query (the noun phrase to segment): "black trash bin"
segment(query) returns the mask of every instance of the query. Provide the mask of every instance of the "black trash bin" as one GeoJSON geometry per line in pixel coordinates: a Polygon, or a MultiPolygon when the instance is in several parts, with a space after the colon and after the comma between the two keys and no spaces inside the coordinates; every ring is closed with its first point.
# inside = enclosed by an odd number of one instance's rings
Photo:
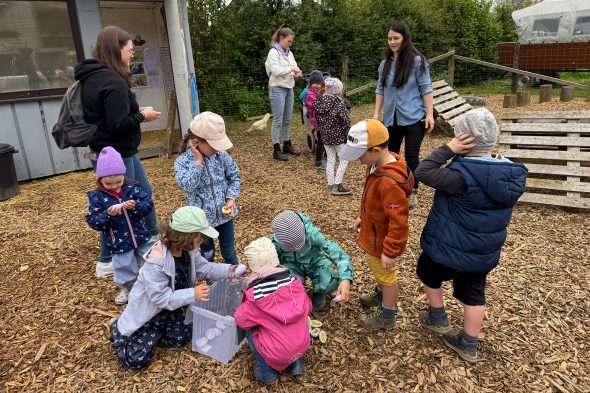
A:
{"type": "Polygon", "coordinates": [[[6,200],[18,194],[18,184],[14,162],[13,158],[13,154],[18,152],[9,144],[0,143],[0,168],[2,168],[0,171],[0,201],[6,200]]]}

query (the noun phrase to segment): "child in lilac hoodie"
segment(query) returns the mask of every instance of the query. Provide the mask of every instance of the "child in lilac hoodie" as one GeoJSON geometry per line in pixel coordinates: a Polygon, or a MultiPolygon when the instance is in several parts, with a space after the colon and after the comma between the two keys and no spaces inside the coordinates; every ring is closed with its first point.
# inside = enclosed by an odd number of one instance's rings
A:
{"type": "Polygon", "coordinates": [[[245,248],[244,252],[251,270],[248,287],[244,292],[241,304],[234,315],[238,326],[245,330],[248,343],[255,358],[254,374],[257,379],[268,385],[278,382],[278,372],[285,370],[292,375],[302,375],[304,366],[303,357],[310,344],[310,338],[307,325],[308,315],[311,311],[311,303],[299,278],[292,276],[287,269],[280,266],[275,247],[269,238],[263,237],[254,241],[245,248]]]}

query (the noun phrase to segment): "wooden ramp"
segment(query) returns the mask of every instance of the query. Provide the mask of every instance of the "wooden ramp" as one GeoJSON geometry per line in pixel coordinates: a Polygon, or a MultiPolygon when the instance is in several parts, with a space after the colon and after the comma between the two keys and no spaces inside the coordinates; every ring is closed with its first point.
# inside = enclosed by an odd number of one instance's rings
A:
{"type": "Polygon", "coordinates": [[[433,92],[433,107],[435,112],[435,116],[438,115],[440,120],[447,124],[452,128],[453,128],[457,119],[466,112],[472,109],[472,106],[465,101],[446,81],[442,80],[431,83],[434,91],[433,92]]]}
{"type": "Polygon", "coordinates": [[[504,114],[501,125],[499,141],[501,154],[514,161],[524,163],[529,171],[526,185],[528,189],[519,201],[586,209],[590,209],[590,111],[561,111],[559,112],[517,112],[504,114]]]}

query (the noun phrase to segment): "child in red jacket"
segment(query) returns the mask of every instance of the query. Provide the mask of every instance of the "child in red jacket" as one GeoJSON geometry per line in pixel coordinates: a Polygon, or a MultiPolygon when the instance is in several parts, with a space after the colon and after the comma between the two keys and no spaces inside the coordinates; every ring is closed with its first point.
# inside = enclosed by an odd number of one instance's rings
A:
{"type": "Polygon", "coordinates": [[[287,269],[280,266],[275,247],[269,238],[263,237],[254,241],[245,248],[244,252],[252,273],[249,279],[248,287],[244,292],[242,303],[234,314],[238,326],[245,330],[248,343],[255,359],[254,373],[257,379],[268,385],[276,383],[278,379],[278,372],[285,370],[292,375],[302,375],[304,366],[303,357],[310,344],[310,339],[307,322],[312,306],[299,278],[292,276],[287,269]]]}

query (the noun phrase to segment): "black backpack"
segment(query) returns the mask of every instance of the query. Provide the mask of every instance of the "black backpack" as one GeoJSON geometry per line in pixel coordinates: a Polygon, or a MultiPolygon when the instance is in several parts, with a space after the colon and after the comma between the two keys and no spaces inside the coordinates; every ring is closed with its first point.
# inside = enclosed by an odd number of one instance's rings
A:
{"type": "Polygon", "coordinates": [[[72,147],[85,147],[90,144],[98,127],[94,124],[87,123],[84,118],[84,111],[82,101],[82,87],[81,80],[78,80],[68,88],[63,98],[57,123],[53,126],[52,135],[58,147],[61,149],[72,147]]]}

